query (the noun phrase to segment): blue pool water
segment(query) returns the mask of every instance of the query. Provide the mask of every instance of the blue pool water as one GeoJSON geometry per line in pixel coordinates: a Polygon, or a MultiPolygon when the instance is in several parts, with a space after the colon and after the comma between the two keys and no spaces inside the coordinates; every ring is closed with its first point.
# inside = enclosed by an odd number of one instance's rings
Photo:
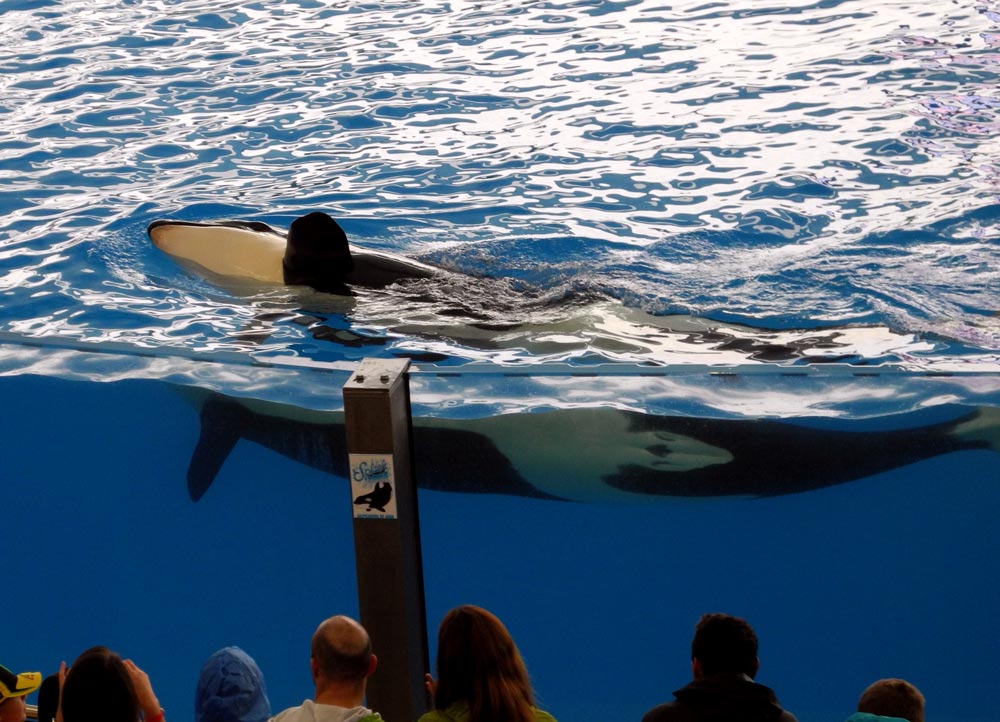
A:
{"type": "Polygon", "coordinates": [[[0,663],[49,670],[93,643],[110,644],[149,670],[172,719],[187,719],[199,663],[219,646],[239,643],[261,662],[277,709],[309,694],[304,642],[322,616],[357,607],[347,493],[336,470],[281,449],[274,434],[310,439],[302,415],[330,425],[350,363],[371,355],[414,358],[414,405],[423,422],[490,438],[532,488],[572,502],[458,488],[432,445],[425,446],[421,500],[430,627],[455,603],[482,603],[506,620],[523,650],[543,704],[562,721],[637,717],[687,680],[690,630],[699,613],[717,608],[749,617],[762,637],[762,678],[803,721],[844,719],[862,688],[887,674],[915,681],[939,722],[991,720],[1000,589],[995,578],[1000,386],[1000,94],[1000,6],[990,2],[617,2],[373,3],[0,0],[0,384],[7,411],[0,418],[1,541],[10,559],[1,609],[19,623],[4,632],[0,663]],[[180,266],[150,245],[144,228],[155,218],[262,220],[281,228],[312,209],[336,215],[354,243],[417,257],[456,273],[445,282],[362,290],[351,300],[209,276],[180,266]],[[680,468],[690,490],[698,465],[728,449],[747,469],[746,439],[764,440],[775,421],[790,425],[760,465],[787,493],[708,497],[701,486],[681,495],[602,466],[657,447],[656,472],[680,468]],[[184,484],[207,392],[286,405],[268,415],[271,438],[240,440],[200,502],[190,500],[184,484]],[[609,421],[586,446],[561,421],[589,408],[661,426],[657,443],[640,444],[609,421]],[[814,461],[825,440],[850,463],[822,484],[814,461]],[[711,448],[689,446],[691,419],[711,431],[711,448]],[[885,452],[896,430],[912,435],[912,451],[885,452]],[[876,442],[852,455],[847,437],[876,442]],[[984,423],[954,431],[972,413],[984,423]]]}
{"type": "MultiPolygon", "coordinates": [[[[952,722],[987,722],[996,685],[994,666],[1000,585],[993,571],[1000,546],[996,532],[998,455],[985,448],[930,454],[847,483],[778,496],[696,499],[624,494],[613,488],[581,488],[582,471],[561,479],[566,460],[544,478],[550,492],[574,490],[583,503],[530,498],[518,490],[484,494],[457,489],[431,444],[420,444],[416,452],[429,626],[457,603],[481,603],[506,621],[524,653],[542,704],[562,720],[636,719],[688,679],[690,630],[702,611],[723,610],[750,618],[761,638],[761,679],[802,719],[835,722],[846,718],[863,687],[886,674],[912,680],[927,695],[930,718],[952,722]]],[[[358,613],[347,479],[263,438],[238,442],[200,502],[189,499],[185,478],[199,434],[198,406],[183,386],[150,379],[99,383],[22,374],[0,382],[8,413],[0,417],[4,478],[5,616],[18,621],[5,631],[2,652],[13,666],[49,670],[91,644],[105,643],[134,658],[149,672],[172,719],[190,719],[198,668],[214,649],[235,643],[254,655],[265,673],[275,709],[297,703],[310,693],[307,640],[317,622],[332,612],[358,613]]],[[[882,441],[892,429],[929,429],[965,414],[969,409],[942,404],[924,411],[860,421],[798,419],[795,428],[814,431],[846,456],[857,456],[856,446],[838,436],[846,432],[882,441]]],[[[807,477],[810,458],[794,453],[802,437],[789,431],[782,459],[790,484],[807,477]]],[[[532,423],[544,413],[521,419],[531,437],[554,440],[567,433],[562,425],[532,423]]],[[[430,381],[414,379],[416,412],[439,406],[430,381]]],[[[531,469],[531,443],[501,447],[521,470],[531,469]]],[[[347,375],[294,372],[299,381],[339,387],[347,375]]],[[[757,381],[718,380],[750,399],[757,381]]],[[[472,481],[489,480],[496,464],[491,457],[472,481]]],[[[478,384],[451,377],[448,382],[474,395],[478,384]]],[[[572,457],[587,453],[575,437],[567,440],[572,457]]],[[[275,413],[274,434],[289,422],[275,413]]],[[[733,434],[734,439],[754,437],[752,428],[733,434]]],[[[915,448],[940,434],[913,438],[915,448]]],[[[807,397],[816,387],[797,387],[807,397]]]]}

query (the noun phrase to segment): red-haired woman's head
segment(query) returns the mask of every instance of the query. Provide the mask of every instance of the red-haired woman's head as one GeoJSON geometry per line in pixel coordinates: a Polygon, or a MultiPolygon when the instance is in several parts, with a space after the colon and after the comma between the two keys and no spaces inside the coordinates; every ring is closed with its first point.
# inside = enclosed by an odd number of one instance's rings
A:
{"type": "Polygon", "coordinates": [[[437,658],[437,680],[435,692],[435,708],[444,709],[461,700],[465,700],[470,706],[470,722],[532,722],[534,701],[526,667],[514,642],[507,630],[497,617],[484,609],[469,604],[451,610],[444,617],[439,628],[437,658]]]}

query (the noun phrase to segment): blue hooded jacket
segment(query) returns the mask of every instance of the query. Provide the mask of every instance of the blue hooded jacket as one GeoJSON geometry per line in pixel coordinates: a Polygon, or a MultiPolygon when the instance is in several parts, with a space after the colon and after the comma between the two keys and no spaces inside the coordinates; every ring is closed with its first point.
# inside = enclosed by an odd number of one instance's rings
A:
{"type": "Polygon", "coordinates": [[[202,668],[196,691],[195,702],[195,722],[265,722],[271,715],[263,675],[254,660],[238,647],[227,647],[212,654],[202,668]]]}

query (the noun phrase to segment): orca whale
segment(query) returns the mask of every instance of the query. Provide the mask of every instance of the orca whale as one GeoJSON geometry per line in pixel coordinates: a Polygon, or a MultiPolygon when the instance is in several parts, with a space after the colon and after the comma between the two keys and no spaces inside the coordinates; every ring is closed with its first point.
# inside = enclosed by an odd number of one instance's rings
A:
{"type": "Polygon", "coordinates": [[[351,295],[351,286],[381,288],[404,279],[433,277],[445,273],[443,270],[396,254],[350,246],[343,230],[333,218],[322,212],[312,212],[293,221],[285,234],[263,222],[232,220],[205,222],[157,220],[149,224],[147,232],[155,246],[183,264],[191,264],[223,277],[235,277],[270,284],[303,285],[325,293],[351,295]]]}
{"type": "MultiPolygon", "coordinates": [[[[739,363],[744,361],[785,362],[803,359],[812,362],[871,362],[903,353],[913,355],[930,347],[918,336],[878,326],[851,326],[817,329],[770,330],[688,315],[657,315],[596,293],[549,294],[496,277],[463,275],[395,254],[350,245],[341,225],[324,212],[312,212],[293,221],[286,233],[258,221],[227,220],[211,222],[156,220],[147,227],[153,244],[178,262],[237,295],[260,292],[259,284],[308,287],[321,292],[322,297],[285,299],[309,304],[307,312],[277,313],[266,305],[239,338],[253,344],[267,338],[277,324],[288,320],[305,327],[316,340],[349,346],[384,345],[387,339],[342,328],[339,322],[348,310],[352,327],[389,329],[394,333],[426,339],[443,339],[466,348],[526,351],[535,355],[582,353],[614,358],[641,357],[644,362],[684,362],[739,363]]],[[[448,358],[437,351],[407,349],[399,354],[429,362],[448,358]]]]}
{"type": "MultiPolygon", "coordinates": [[[[559,409],[542,413],[507,414],[478,419],[413,418],[414,475],[419,488],[438,491],[497,494],[563,501],[632,502],[668,497],[768,497],[802,492],[856,480],[944,454],[975,448],[1000,452],[1000,409],[984,405],[949,421],[915,426],[900,416],[893,419],[894,430],[832,430],[767,419],[721,419],[658,415],[608,408],[559,409]]],[[[343,412],[311,411],[271,402],[238,400],[213,392],[199,393],[201,433],[186,474],[190,499],[197,502],[211,486],[237,441],[245,439],[312,467],[346,479],[349,473],[343,412]]]]}

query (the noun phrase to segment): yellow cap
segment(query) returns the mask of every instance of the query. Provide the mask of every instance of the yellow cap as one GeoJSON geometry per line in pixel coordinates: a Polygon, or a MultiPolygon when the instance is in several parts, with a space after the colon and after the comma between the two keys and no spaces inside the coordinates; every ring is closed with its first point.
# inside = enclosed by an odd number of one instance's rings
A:
{"type": "Polygon", "coordinates": [[[0,702],[8,698],[25,696],[38,689],[44,679],[40,672],[33,672],[17,674],[12,673],[5,667],[0,664],[0,702]]]}

